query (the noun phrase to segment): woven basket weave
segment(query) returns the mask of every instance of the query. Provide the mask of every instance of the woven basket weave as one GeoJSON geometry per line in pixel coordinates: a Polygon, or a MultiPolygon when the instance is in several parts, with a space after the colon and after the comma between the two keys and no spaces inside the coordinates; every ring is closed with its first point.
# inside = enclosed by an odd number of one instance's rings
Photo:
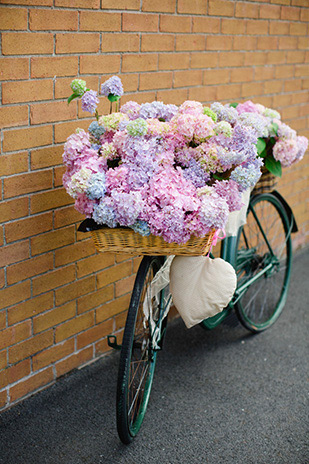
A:
{"type": "Polygon", "coordinates": [[[265,193],[273,191],[277,184],[278,184],[279,178],[273,174],[271,173],[263,166],[261,170],[262,170],[262,175],[257,183],[254,188],[252,193],[254,194],[265,193]]]}
{"type": "Polygon", "coordinates": [[[144,236],[134,232],[131,228],[109,228],[108,227],[90,231],[95,244],[96,249],[100,252],[116,252],[127,253],[135,255],[187,255],[194,256],[205,255],[209,252],[212,242],[215,230],[203,237],[192,237],[186,244],[169,243],[165,241],[160,237],[152,235],[144,236]]]}

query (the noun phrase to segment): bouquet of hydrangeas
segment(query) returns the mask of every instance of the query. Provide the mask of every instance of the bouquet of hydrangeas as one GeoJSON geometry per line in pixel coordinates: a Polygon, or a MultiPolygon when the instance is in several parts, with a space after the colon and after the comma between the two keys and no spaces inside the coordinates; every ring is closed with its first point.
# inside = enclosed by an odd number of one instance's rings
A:
{"type": "MultiPolygon", "coordinates": [[[[282,122],[280,113],[273,109],[267,108],[260,104],[255,104],[250,100],[240,104],[234,103],[230,105],[236,109],[238,114],[238,121],[242,124],[253,128],[258,138],[257,147],[259,156],[263,159],[265,169],[276,176],[282,177],[282,167],[287,167],[301,160],[308,147],[308,139],[303,136],[297,136],[296,131],[291,128],[286,124],[282,122]]],[[[221,116],[222,120],[226,120],[222,114],[221,116]]]]}
{"type": "Polygon", "coordinates": [[[123,93],[121,81],[116,75],[102,84],[101,91],[112,103],[116,102],[116,112],[100,117],[97,111],[98,99],[96,91],[87,89],[85,82],[79,79],[74,80],[71,85],[73,92],[69,101],[80,96],[83,110],[95,115],[95,120],[91,123],[87,132],[79,129],[67,139],[64,148],[63,160],[67,168],[63,178],[63,183],[67,191],[75,200],[76,209],[99,224],[113,228],[121,226],[131,228],[139,234],[160,236],[167,242],[186,243],[192,236],[203,237],[212,230],[223,229],[230,212],[240,210],[242,206],[241,193],[254,186],[260,177],[263,162],[257,151],[258,137],[265,136],[258,125],[248,123],[242,112],[228,105],[214,104],[209,108],[196,101],[186,101],[179,106],[157,102],[139,104],[131,100],[118,109],[119,99],[123,93]]]}

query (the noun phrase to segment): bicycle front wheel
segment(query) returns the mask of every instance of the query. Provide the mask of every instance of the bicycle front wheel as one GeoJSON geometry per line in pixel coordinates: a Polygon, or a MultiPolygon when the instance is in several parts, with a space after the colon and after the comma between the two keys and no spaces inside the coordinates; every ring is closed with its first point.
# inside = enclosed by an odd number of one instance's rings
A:
{"type": "Polygon", "coordinates": [[[162,257],[145,256],[142,261],[138,270],[132,294],[123,338],[120,359],[117,390],[117,426],[119,437],[123,443],[129,444],[137,434],[144,418],[149,399],[155,367],[157,353],[152,346],[152,331],[148,320],[145,320],[144,310],[153,315],[153,321],[159,321],[162,309],[162,296],[158,299],[152,298],[150,294],[150,285],[153,278],[162,265],[162,257]]]}
{"type": "Polygon", "coordinates": [[[237,285],[238,289],[251,280],[250,284],[244,291],[235,308],[240,322],[249,330],[255,333],[260,332],[268,328],[277,320],[286,302],[290,278],[292,252],[290,222],[282,203],[272,193],[264,193],[253,197],[250,201],[247,217],[247,223],[238,231],[236,259],[237,285]]]}

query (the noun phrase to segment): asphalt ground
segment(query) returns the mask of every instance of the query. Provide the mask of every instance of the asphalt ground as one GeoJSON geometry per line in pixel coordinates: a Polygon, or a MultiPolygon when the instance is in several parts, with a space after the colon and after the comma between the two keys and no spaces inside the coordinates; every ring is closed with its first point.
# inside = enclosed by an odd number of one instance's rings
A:
{"type": "Polygon", "coordinates": [[[308,434],[308,341],[309,251],[294,258],[291,286],[285,310],[272,328],[258,335],[252,335],[239,325],[233,327],[222,324],[213,331],[205,331],[199,326],[187,330],[180,319],[169,324],[164,350],[159,354],[149,406],[140,433],[131,445],[125,446],[118,439],[115,420],[115,395],[119,352],[102,359],[61,379],[54,385],[1,414],[0,419],[0,464],[7,464],[177,464],[305,464],[309,463],[308,434]]]}

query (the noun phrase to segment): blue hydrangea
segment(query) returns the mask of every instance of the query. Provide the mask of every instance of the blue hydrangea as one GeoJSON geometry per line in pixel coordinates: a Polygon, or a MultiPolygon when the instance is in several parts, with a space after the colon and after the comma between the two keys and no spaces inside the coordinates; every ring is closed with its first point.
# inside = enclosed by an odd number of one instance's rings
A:
{"type": "Polygon", "coordinates": [[[105,133],[105,129],[103,126],[99,125],[98,121],[93,121],[90,125],[88,129],[89,133],[95,138],[98,140],[99,140],[101,136],[105,133]]]}
{"type": "Polygon", "coordinates": [[[225,106],[218,102],[215,102],[211,104],[211,110],[217,115],[218,121],[226,121],[232,124],[236,123],[238,119],[238,113],[236,109],[232,107],[228,106],[225,106]]]}
{"type": "Polygon", "coordinates": [[[241,166],[236,167],[231,174],[230,179],[235,181],[238,184],[240,192],[244,191],[254,186],[260,178],[261,174],[260,166],[263,164],[263,160],[257,159],[253,163],[252,161],[241,166]]]}
{"type": "Polygon", "coordinates": [[[88,184],[86,192],[85,192],[88,197],[93,200],[102,198],[103,197],[106,191],[105,180],[105,175],[102,171],[102,173],[98,173],[92,174],[92,175],[88,181],[88,184]]]}
{"type": "Polygon", "coordinates": [[[178,112],[178,108],[176,105],[168,104],[166,105],[162,102],[153,101],[152,103],[146,103],[142,104],[139,113],[139,117],[144,119],[155,118],[166,121],[170,121],[174,115],[178,112]]]}
{"type": "Polygon", "coordinates": [[[131,227],[134,231],[142,235],[143,236],[149,236],[150,234],[150,230],[148,225],[147,222],[139,220],[137,220],[131,227]]]}
{"type": "Polygon", "coordinates": [[[113,228],[117,226],[117,222],[115,218],[115,214],[110,202],[103,200],[104,201],[101,200],[99,204],[95,205],[94,208],[92,216],[94,220],[97,224],[106,225],[111,228],[113,228]]]}

